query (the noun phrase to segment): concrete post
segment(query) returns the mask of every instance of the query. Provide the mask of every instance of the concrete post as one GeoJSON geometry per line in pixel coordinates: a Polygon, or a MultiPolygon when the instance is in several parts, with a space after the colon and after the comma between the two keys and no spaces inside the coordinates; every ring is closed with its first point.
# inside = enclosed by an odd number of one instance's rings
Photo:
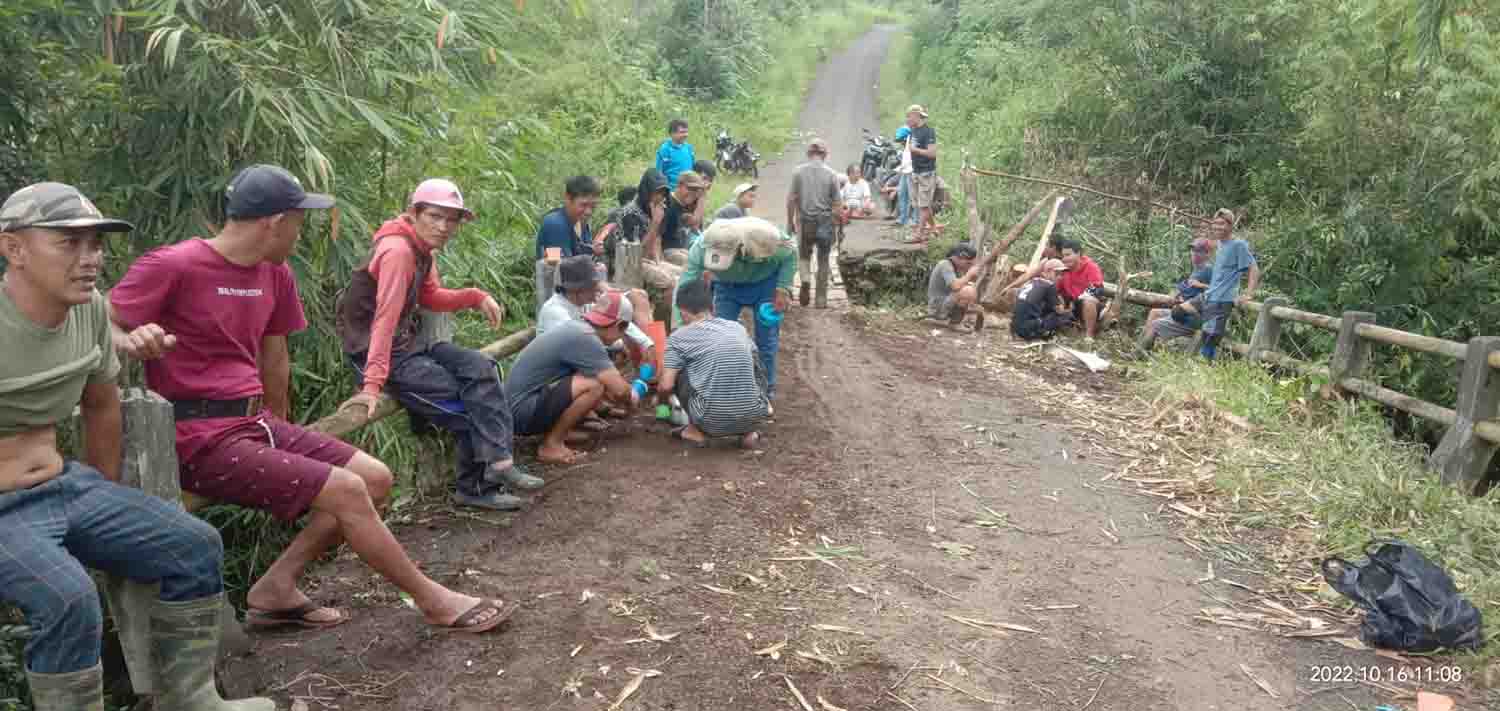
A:
{"type": "Polygon", "coordinates": [[[1430,458],[1430,465],[1439,472],[1444,483],[1452,484],[1469,493],[1478,493],[1498,445],[1477,436],[1474,430],[1474,423],[1500,417],[1500,375],[1488,362],[1490,354],[1500,350],[1500,336],[1473,337],[1469,342],[1458,386],[1457,421],[1448,430],[1430,458]]]}
{"type": "Polygon", "coordinates": [[[1263,302],[1246,355],[1247,360],[1254,362],[1260,362],[1262,354],[1276,352],[1282,323],[1271,315],[1272,309],[1277,306],[1286,306],[1290,303],[1282,297],[1269,297],[1263,302]]]}
{"type": "Polygon", "coordinates": [[[1375,322],[1375,315],[1369,312],[1347,311],[1342,314],[1338,338],[1330,366],[1331,379],[1335,387],[1345,378],[1362,376],[1368,360],[1370,344],[1356,333],[1357,324],[1375,322]]]}
{"type": "Polygon", "coordinates": [[[619,240],[616,245],[614,260],[615,275],[612,281],[617,286],[625,288],[640,288],[645,289],[646,285],[641,263],[643,256],[641,243],[619,240]]]}
{"type": "Polygon", "coordinates": [[[551,296],[555,287],[558,265],[548,265],[545,259],[538,259],[535,263],[535,308],[534,317],[538,316],[541,308],[551,296]]]}

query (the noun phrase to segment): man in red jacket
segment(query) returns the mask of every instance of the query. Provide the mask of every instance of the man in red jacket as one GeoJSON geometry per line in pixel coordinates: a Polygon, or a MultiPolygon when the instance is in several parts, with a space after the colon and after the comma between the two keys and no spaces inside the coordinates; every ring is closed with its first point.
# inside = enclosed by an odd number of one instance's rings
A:
{"type": "Polygon", "coordinates": [[[1058,294],[1072,307],[1074,320],[1084,325],[1086,339],[1091,340],[1097,335],[1099,314],[1107,300],[1102,291],[1103,280],[1102,271],[1095,262],[1085,255],[1081,244],[1074,240],[1063,240],[1059,245],[1062,260],[1067,269],[1057,281],[1058,294]]]}
{"type": "Polygon", "coordinates": [[[494,298],[480,289],[444,289],[438,278],[435,255],[475,213],[465,207],[459,188],[448,180],[428,179],[415,188],[406,210],[377,229],[369,256],[355,271],[350,284],[338,300],[336,327],[345,353],[362,378],[362,390],[342,406],[372,409],[386,386],[407,409],[457,434],[459,459],[454,500],[458,504],[500,510],[519,509],[522,501],[505,488],[536,489],[545,481],[525,473],[513,460],[511,449],[513,430],[511,412],[496,363],[483,353],[444,342],[424,346],[416,343],[420,308],[446,313],[472,307],[480,310],[498,327],[504,312],[494,298]]]}

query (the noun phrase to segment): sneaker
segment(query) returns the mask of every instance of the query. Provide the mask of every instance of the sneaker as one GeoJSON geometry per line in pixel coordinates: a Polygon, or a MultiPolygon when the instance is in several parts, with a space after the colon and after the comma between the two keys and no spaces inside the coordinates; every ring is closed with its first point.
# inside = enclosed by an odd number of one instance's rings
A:
{"type": "Polygon", "coordinates": [[[455,505],[499,511],[514,511],[523,508],[525,502],[521,498],[502,490],[480,495],[469,494],[461,491],[455,491],[451,498],[455,505]]]}
{"type": "Polygon", "coordinates": [[[490,483],[507,485],[524,490],[532,490],[542,488],[546,483],[544,479],[530,474],[520,465],[514,463],[502,471],[498,471],[491,467],[486,469],[485,480],[490,483]]]}

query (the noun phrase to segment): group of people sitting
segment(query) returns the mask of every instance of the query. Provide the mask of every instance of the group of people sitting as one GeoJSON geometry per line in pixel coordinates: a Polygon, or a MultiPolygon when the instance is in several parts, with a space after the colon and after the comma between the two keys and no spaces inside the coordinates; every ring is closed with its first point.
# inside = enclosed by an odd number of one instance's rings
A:
{"type": "MultiPolygon", "coordinates": [[[[294,176],[276,165],[253,165],[232,176],[225,190],[223,226],[213,235],[156,248],[133,262],[106,297],[98,291],[108,235],[133,229],[127,222],[106,217],[76,187],[42,182],[17,191],[0,206],[0,253],[7,264],[0,287],[0,330],[12,356],[0,362],[0,577],[0,598],[21,608],[32,630],[24,658],[37,711],[102,710],[101,608],[88,567],[161,587],[151,615],[152,654],[161,671],[161,708],[201,711],[271,711],[270,699],[224,702],[213,683],[221,607],[223,547],[217,530],[174,505],[118,483],[122,464],[121,354],[143,361],[147,386],[172,404],[181,488],[204,499],[252,508],[305,525],[247,594],[249,626],[327,628],[347,622],[348,612],[310,600],[298,584],[310,563],[342,543],[408,596],[429,625],[448,632],[483,633],[506,623],[518,605],[452,590],[424,574],[380,518],[394,483],[389,466],[346,442],[291,423],[289,336],[308,326],[289,258],[299,240],[307,211],[334,207],[333,196],[308,193],[294,176]],[[86,433],[82,451],[65,458],[57,433],[77,407],[86,433]]],[[[763,219],[739,216],[754,206],[755,185],[742,186],[711,229],[682,245],[672,291],[683,322],[661,345],[640,328],[652,311],[643,291],[611,289],[588,220],[601,192],[592,177],[568,181],[563,205],[542,218],[536,252],[564,251],[556,295],[540,306],[538,336],[522,350],[507,378],[490,356],[455,344],[420,340],[420,311],[477,310],[498,327],[505,309],[483,289],[443,287],[435,258],[474,216],[457,185],[439,178],[421,182],[400,213],[383,223],[337,299],[334,327],[358,388],[340,408],[371,414],[386,393],[417,417],[455,434],[458,454],[455,503],[507,511],[524,504],[517,494],[546,484],[516,461],[513,442],[517,435],[540,435],[539,461],[566,464],[584,456],[568,447],[581,430],[597,429],[655,396],[679,403],[686,419],[673,436],[696,445],[723,435],[755,448],[771,408],[780,317],[789,307],[797,256],[788,236],[763,219]],[[736,322],[744,306],[757,310],[754,338],[736,322]],[[629,361],[639,365],[633,385],[619,368],[629,361]]],[[[664,176],[653,169],[608,232],[635,231],[660,244],[667,203],[664,176]]],[[[677,175],[679,220],[700,227],[703,180],[688,170],[677,175]]]]}
{"type": "MultiPolygon", "coordinates": [[[[1152,310],[1137,345],[1142,352],[1149,352],[1155,342],[1194,336],[1201,331],[1199,354],[1214,359],[1235,306],[1252,298],[1259,282],[1259,268],[1246,240],[1232,238],[1236,219],[1232,211],[1221,208],[1205,226],[1208,236],[1201,236],[1190,243],[1193,272],[1179,283],[1170,309],[1152,310]],[[1240,275],[1248,275],[1244,294],[1239,292],[1240,275]]],[[[1001,292],[1015,292],[1010,328],[1013,338],[1029,341],[1048,339],[1073,324],[1081,327],[1087,343],[1097,335],[1109,298],[1104,294],[1102,269],[1085,253],[1082,244],[1055,234],[1046,242],[1040,261],[1004,286],[1001,292]]],[[[959,331],[968,331],[964,321],[968,313],[983,318],[978,302],[977,283],[987,262],[993,265],[1008,244],[994,250],[982,261],[970,243],[958,243],[928,272],[928,318],[959,331]]]]}

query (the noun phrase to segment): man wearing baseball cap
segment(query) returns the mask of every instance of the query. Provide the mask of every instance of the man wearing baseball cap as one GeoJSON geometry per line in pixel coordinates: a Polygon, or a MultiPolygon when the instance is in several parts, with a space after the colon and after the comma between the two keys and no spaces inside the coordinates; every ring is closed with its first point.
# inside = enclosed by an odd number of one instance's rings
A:
{"type": "Polygon", "coordinates": [[[801,281],[799,300],[802,306],[808,306],[812,281],[810,262],[816,249],[818,270],[816,308],[826,308],[830,271],[829,258],[834,238],[834,212],[840,201],[839,174],[826,164],[829,153],[827,143],[814,137],[809,143],[807,150],[808,161],[796,169],[787,197],[787,215],[788,231],[799,236],[799,266],[801,281]]]}
{"type": "Polygon", "coordinates": [[[715,219],[732,219],[745,217],[750,215],[750,211],[754,208],[757,197],[758,185],[754,183],[741,183],[734,188],[732,201],[720,208],[715,215],[715,219]]]}
{"type": "Polygon", "coordinates": [[[567,447],[566,438],[605,399],[632,408],[638,404],[640,396],[617,370],[605,347],[620,340],[632,318],[632,304],[621,291],[610,291],[600,297],[595,306],[583,314],[583,319],[567,321],[549,329],[525,347],[510,370],[506,383],[517,435],[543,435],[537,458],[547,464],[573,464],[586,455],[567,447]]]}
{"type": "MultiPolygon", "coordinates": [[[[712,273],[714,317],[737,322],[744,307],[757,313],[767,303],[775,313],[783,314],[790,306],[793,277],[798,272],[798,255],[791,243],[791,238],[769,221],[755,217],[716,220],[689,252],[688,265],[679,284],[679,289],[712,273]]],[[[776,381],[776,359],[779,348],[780,318],[766,319],[756,315],[754,338],[762,368],[766,376],[768,397],[774,397],[776,381]]]]}
{"type": "Polygon", "coordinates": [[[912,158],[912,197],[919,212],[918,222],[910,242],[922,243],[938,230],[933,208],[938,185],[937,170],[937,139],[935,131],[927,122],[928,114],[924,107],[914,103],[907,109],[907,124],[911,129],[908,141],[912,158]]]}
{"type": "Polygon", "coordinates": [[[297,586],[306,565],[344,541],[367,563],[411,597],[430,625],[447,630],[481,633],[505,622],[516,606],[461,594],[432,581],[417,568],[380,518],[379,510],[388,497],[393,477],[386,465],[345,442],[288,423],[290,363],[287,335],[307,327],[295,280],[286,262],[297,240],[306,209],[332,207],[331,196],[306,193],[295,177],[277,166],[252,165],[233,177],[226,192],[226,224],[214,238],[188,240],[149,252],[136,261],[110,295],[114,323],[127,330],[153,324],[176,339],[174,348],[147,351],[146,376],[150,388],[173,402],[183,490],[211,499],[263,510],[289,523],[309,513],[307,524],[247,594],[251,626],[331,627],[349,619],[343,611],[313,603],[297,586]]]}
{"type": "Polygon", "coordinates": [[[171,345],[172,339],[150,324],[128,334],[111,329],[108,302],[95,288],[103,265],[103,234],[132,230],[130,223],[106,217],[73,186],[42,182],[19,190],[0,206],[0,251],[8,265],[0,286],[0,543],[0,598],[21,608],[32,631],[23,658],[36,711],[102,710],[101,607],[89,567],[143,583],[160,583],[160,595],[150,611],[151,655],[159,666],[163,708],[275,711],[270,699],[250,699],[228,706],[215,691],[214,675],[222,600],[222,544],[217,530],[169,502],[119,484],[122,456],[122,405],[116,379],[121,367],[116,347],[134,354],[171,345]],[[64,459],[58,448],[58,427],[78,406],[86,434],[82,462],[64,459]]]}
{"type": "Polygon", "coordinates": [[[421,308],[441,313],[473,308],[482,312],[493,327],[499,327],[505,313],[495,298],[478,288],[445,289],[438,276],[436,255],[473,216],[456,184],[444,179],[426,179],[410,195],[406,211],[384,223],[375,233],[369,254],[356,269],[336,305],[336,329],[346,355],[362,383],[361,390],[340,407],[372,412],[385,388],[410,412],[454,433],[458,443],[454,503],[497,510],[519,509],[523,502],[506,488],[538,489],[546,482],[523,471],[513,460],[510,413],[498,368],[488,355],[447,342],[420,345],[417,341],[421,308]]]}

